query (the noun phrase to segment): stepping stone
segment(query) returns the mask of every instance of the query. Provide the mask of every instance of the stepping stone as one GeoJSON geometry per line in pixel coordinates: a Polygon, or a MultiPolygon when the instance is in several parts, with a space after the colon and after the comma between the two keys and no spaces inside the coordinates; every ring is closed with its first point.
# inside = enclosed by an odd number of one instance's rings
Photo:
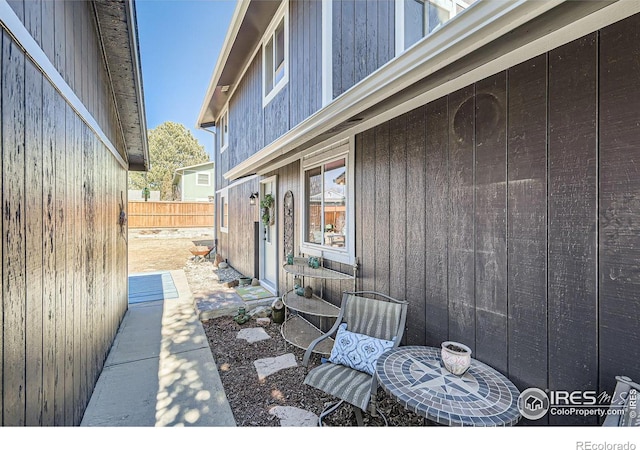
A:
{"type": "Polygon", "coordinates": [[[297,367],[297,363],[294,354],[290,353],[273,358],[266,358],[253,361],[257,371],[259,380],[262,381],[268,376],[286,368],[297,367]]]}
{"type": "Polygon", "coordinates": [[[318,425],[318,416],[311,412],[299,408],[287,406],[275,406],[269,410],[269,413],[279,418],[281,427],[290,426],[301,426],[314,427],[318,425]]]}
{"type": "Polygon", "coordinates": [[[261,326],[256,328],[245,328],[240,330],[237,335],[237,339],[245,339],[248,343],[252,343],[268,339],[270,339],[270,337],[265,330],[261,326]]]}

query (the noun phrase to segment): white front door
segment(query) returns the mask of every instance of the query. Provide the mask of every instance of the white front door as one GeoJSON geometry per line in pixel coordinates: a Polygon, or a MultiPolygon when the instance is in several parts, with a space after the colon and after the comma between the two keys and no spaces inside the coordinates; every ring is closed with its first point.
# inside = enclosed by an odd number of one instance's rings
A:
{"type": "Polygon", "coordinates": [[[260,188],[260,201],[265,200],[269,194],[274,200],[274,205],[269,211],[270,220],[268,225],[263,224],[263,211],[260,212],[261,244],[260,255],[261,259],[260,264],[260,275],[261,283],[275,292],[277,292],[278,262],[278,254],[277,250],[278,236],[278,220],[277,213],[279,207],[276,189],[276,177],[274,176],[261,181],[260,188]]]}

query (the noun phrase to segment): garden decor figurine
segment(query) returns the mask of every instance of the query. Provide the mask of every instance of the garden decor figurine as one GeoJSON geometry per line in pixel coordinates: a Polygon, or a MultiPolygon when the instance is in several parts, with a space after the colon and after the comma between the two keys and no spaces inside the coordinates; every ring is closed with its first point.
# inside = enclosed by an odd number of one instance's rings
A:
{"type": "Polygon", "coordinates": [[[319,258],[315,257],[309,257],[308,262],[309,267],[316,269],[319,268],[320,264],[319,258]]]}
{"type": "Polygon", "coordinates": [[[238,314],[232,318],[237,323],[241,325],[247,322],[250,318],[250,317],[246,312],[245,307],[240,306],[238,310],[238,314]]]}

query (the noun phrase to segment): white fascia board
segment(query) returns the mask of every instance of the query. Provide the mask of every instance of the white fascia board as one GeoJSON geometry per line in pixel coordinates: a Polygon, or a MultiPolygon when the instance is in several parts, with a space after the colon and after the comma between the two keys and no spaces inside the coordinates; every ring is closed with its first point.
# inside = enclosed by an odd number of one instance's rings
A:
{"type": "Polygon", "coordinates": [[[206,165],[213,164],[215,168],[215,162],[213,161],[208,161],[206,162],[197,164],[189,166],[181,167],[175,170],[178,171],[183,171],[187,169],[191,169],[201,167],[206,165]]]}
{"type": "Polygon", "coordinates": [[[138,111],[142,137],[143,159],[146,162],[147,170],[151,170],[151,163],[149,154],[147,125],[141,73],[141,67],[139,51],[139,44],[136,27],[137,27],[137,20],[134,0],[130,0],[124,5],[128,16],[129,24],[128,29],[133,62],[132,62],[136,87],[136,94],[139,107],[138,111]]]}
{"type": "Polygon", "coordinates": [[[250,4],[250,0],[238,0],[235,11],[233,15],[215,67],[197,120],[196,127],[200,129],[200,124],[203,123],[203,119],[209,104],[210,100],[213,96],[218,82],[225,66],[234,43],[238,35],[238,33],[250,4]]]}
{"type": "Polygon", "coordinates": [[[429,36],[383,66],[288,132],[223,175],[227,179],[234,179],[251,173],[258,167],[292,150],[313,138],[325,132],[420,80],[456,61],[564,2],[564,0],[532,1],[527,0],[511,0],[507,2],[501,1],[485,1],[475,4],[473,9],[446,24],[439,32],[429,36]]]}

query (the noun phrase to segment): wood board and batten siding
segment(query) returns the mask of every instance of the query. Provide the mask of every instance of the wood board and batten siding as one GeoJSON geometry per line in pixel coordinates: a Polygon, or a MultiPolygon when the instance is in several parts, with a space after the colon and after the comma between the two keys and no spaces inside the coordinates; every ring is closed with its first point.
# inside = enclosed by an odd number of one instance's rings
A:
{"type": "Polygon", "coordinates": [[[336,98],[390,60],[395,56],[395,0],[364,1],[358,0],[332,0],[332,11],[333,37],[332,39],[333,98],[336,98]]]}
{"type": "Polygon", "coordinates": [[[229,188],[227,192],[228,208],[228,232],[218,231],[218,246],[217,250],[221,255],[235,269],[246,276],[259,277],[259,273],[256,269],[258,248],[259,242],[256,235],[258,221],[260,217],[259,202],[254,205],[249,205],[249,197],[254,193],[259,191],[259,186],[257,178],[248,181],[229,188]]]}
{"type": "MultiPolygon", "coordinates": [[[[356,254],[361,260],[360,283],[364,289],[376,289],[409,300],[406,343],[439,346],[442,341],[453,338],[469,344],[476,357],[508,375],[520,389],[536,386],[543,389],[613,391],[615,374],[639,378],[637,362],[640,358],[640,285],[639,268],[640,202],[639,149],[640,82],[627,74],[640,71],[640,15],[636,15],[459,90],[356,136],[356,254]],[[406,245],[389,245],[396,233],[405,237],[406,245]]],[[[596,424],[597,418],[553,417],[532,424],[596,424]]]]}
{"type": "MultiPolygon", "coordinates": [[[[4,426],[78,425],[81,419],[127,305],[126,243],[118,225],[120,199],[126,188],[127,172],[8,33],[3,30],[0,39],[1,74],[0,79],[2,124],[0,128],[2,195],[1,245],[2,281],[0,288],[0,314],[2,325],[0,369],[3,375],[0,385],[0,423],[4,426]]],[[[9,3],[29,32],[122,154],[124,150],[115,113],[90,2],[13,1],[9,3]]]]}
{"type": "MultiPolygon", "coordinates": [[[[229,148],[222,153],[216,153],[216,185],[218,189],[226,187],[230,183],[221,175],[251,156],[320,109],[322,105],[322,38],[322,3],[314,0],[289,1],[289,82],[267,105],[263,105],[262,64],[262,48],[258,48],[232,95],[229,101],[229,148]]],[[[218,132],[218,149],[221,144],[218,132]]]]}
{"type": "Polygon", "coordinates": [[[322,107],[322,2],[314,0],[303,0],[301,1],[290,1],[289,8],[290,45],[289,50],[290,63],[289,90],[290,107],[289,112],[289,129],[294,127],[317,111],[322,107]]]}

